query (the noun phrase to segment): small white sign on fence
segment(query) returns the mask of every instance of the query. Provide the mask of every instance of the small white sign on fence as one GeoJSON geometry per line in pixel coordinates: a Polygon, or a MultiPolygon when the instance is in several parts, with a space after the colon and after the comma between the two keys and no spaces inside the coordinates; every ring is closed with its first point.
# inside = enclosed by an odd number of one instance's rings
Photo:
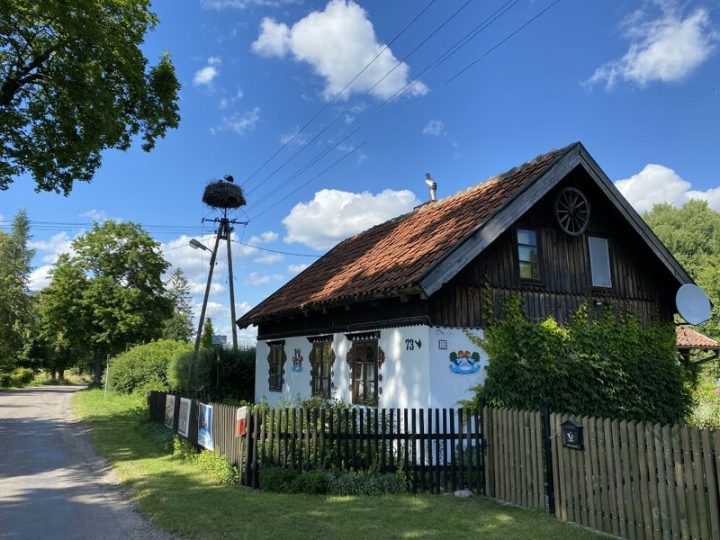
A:
{"type": "Polygon", "coordinates": [[[174,420],[175,400],[175,396],[173,395],[167,394],[165,398],[165,404],[164,425],[172,430],[174,420]]]}
{"type": "Polygon", "coordinates": [[[190,419],[191,400],[187,398],[181,398],[180,403],[178,418],[178,433],[186,438],[188,435],[190,419]]]}

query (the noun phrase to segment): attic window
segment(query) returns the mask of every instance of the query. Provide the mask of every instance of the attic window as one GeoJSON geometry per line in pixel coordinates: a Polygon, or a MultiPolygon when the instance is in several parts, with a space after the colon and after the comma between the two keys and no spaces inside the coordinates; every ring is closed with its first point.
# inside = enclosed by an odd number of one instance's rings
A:
{"type": "Polygon", "coordinates": [[[540,280],[538,235],[536,230],[521,228],[517,228],[517,245],[518,255],[519,275],[521,280],[540,280]]]}
{"type": "Polygon", "coordinates": [[[589,248],[592,283],[593,287],[611,288],[612,284],[608,240],[603,238],[588,236],[588,248],[589,248]]]}

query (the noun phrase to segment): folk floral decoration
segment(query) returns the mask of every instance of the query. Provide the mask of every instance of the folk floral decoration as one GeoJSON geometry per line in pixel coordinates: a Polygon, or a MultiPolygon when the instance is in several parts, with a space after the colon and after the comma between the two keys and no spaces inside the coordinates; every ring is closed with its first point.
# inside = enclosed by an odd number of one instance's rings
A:
{"type": "Polygon", "coordinates": [[[292,371],[296,373],[302,372],[303,368],[302,367],[303,358],[301,355],[301,349],[297,348],[294,350],[294,354],[292,358],[292,371]]]}
{"type": "Polygon", "coordinates": [[[464,375],[476,373],[480,368],[480,354],[476,351],[471,352],[460,350],[457,352],[452,351],[449,355],[450,363],[450,369],[453,373],[464,375]]]}

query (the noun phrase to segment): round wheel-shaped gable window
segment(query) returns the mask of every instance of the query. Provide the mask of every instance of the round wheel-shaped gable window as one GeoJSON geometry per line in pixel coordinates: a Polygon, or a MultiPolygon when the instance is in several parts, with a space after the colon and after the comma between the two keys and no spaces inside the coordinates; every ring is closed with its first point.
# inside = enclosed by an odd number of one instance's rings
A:
{"type": "Polygon", "coordinates": [[[581,191],[571,186],[560,191],[555,201],[555,214],[558,224],[563,231],[570,235],[575,236],[581,235],[586,229],[588,225],[590,216],[590,203],[581,191]]]}

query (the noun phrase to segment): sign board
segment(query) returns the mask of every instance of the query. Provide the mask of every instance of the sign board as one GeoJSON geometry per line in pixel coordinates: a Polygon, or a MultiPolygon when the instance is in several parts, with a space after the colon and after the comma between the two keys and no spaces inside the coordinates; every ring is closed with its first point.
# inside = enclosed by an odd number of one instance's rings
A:
{"type": "Polygon", "coordinates": [[[180,398],[180,404],[178,418],[178,433],[186,438],[188,436],[190,419],[191,401],[189,398],[180,398]]]}
{"type": "Polygon", "coordinates": [[[175,396],[167,394],[165,400],[165,404],[164,425],[170,429],[174,428],[173,427],[175,406],[175,396]]]}
{"type": "Polygon", "coordinates": [[[245,435],[247,430],[248,407],[241,407],[237,409],[236,416],[236,420],[235,437],[241,437],[245,435]]]}
{"type": "Polygon", "coordinates": [[[212,428],[213,410],[212,405],[208,405],[201,403],[199,405],[198,432],[198,444],[203,447],[209,450],[214,450],[214,445],[212,428]]]}
{"type": "Polygon", "coordinates": [[[215,345],[226,345],[227,343],[227,336],[225,335],[213,335],[212,338],[212,344],[215,345]]]}

